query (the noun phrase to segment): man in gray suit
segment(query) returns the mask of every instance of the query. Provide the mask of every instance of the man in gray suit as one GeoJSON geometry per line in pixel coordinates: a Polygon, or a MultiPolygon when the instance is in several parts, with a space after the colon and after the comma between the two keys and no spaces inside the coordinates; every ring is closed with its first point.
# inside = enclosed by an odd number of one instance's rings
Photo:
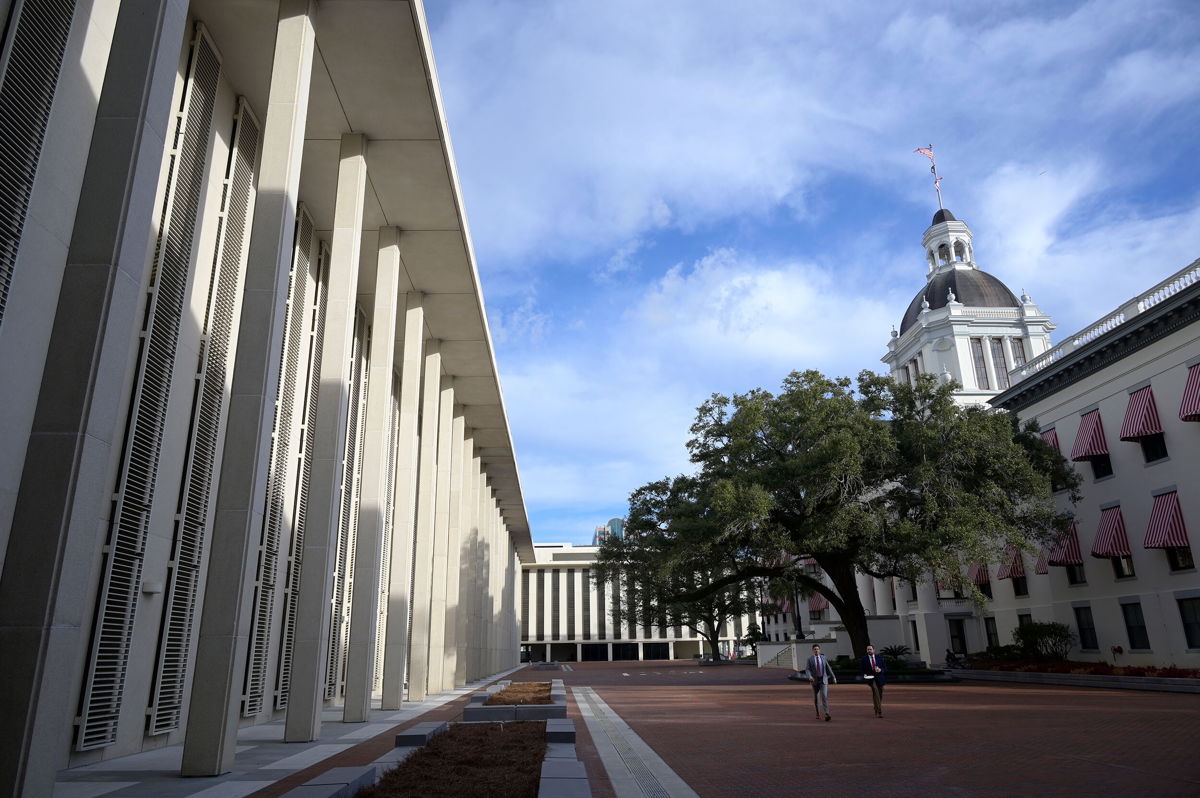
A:
{"type": "Polygon", "coordinates": [[[821,653],[819,645],[812,645],[812,655],[807,659],[806,668],[814,693],[814,703],[819,721],[824,713],[824,721],[831,721],[831,716],[829,711],[828,688],[829,684],[838,682],[827,660],[821,653]]]}

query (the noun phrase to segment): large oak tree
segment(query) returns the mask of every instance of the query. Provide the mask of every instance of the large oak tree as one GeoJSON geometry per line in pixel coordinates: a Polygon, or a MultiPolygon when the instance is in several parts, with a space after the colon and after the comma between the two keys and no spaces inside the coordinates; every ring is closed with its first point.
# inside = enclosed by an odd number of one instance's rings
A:
{"type": "Polygon", "coordinates": [[[715,395],[699,408],[688,446],[697,473],[652,483],[633,492],[624,539],[603,544],[598,572],[622,572],[646,581],[645,596],[656,612],[685,607],[758,578],[786,578],[804,591],[823,594],[837,611],[858,656],[869,642],[865,612],[858,595],[856,573],[915,580],[932,578],[973,591],[962,576],[967,563],[998,561],[1009,546],[1030,553],[1053,542],[1070,520],[1055,509],[1051,491],[1066,488],[1074,499],[1078,479],[1068,463],[1030,427],[1019,428],[1014,416],[980,407],[961,407],[952,399],[953,388],[926,374],[913,387],[869,372],[860,374],[856,391],[848,378],[830,379],[813,370],[789,374],[777,395],[760,389],[730,397],[715,395]],[[816,560],[829,583],[805,573],[797,562],[802,556],[816,560]]]}

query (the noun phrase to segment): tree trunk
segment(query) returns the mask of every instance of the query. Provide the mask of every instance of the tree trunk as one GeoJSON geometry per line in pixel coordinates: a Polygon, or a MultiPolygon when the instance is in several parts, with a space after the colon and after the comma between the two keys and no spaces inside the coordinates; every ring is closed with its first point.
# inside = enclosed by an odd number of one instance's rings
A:
{"type": "Polygon", "coordinates": [[[841,621],[849,637],[856,660],[866,655],[865,650],[870,641],[865,612],[858,593],[855,568],[847,561],[832,561],[827,563],[818,561],[829,577],[840,599],[842,606],[837,608],[841,621]]]}
{"type": "Polygon", "coordinates": [[[704,636],[709,645],[711,658],[714,664],[722,663],[719,642],[719,625],[714,623],[706,623],[707,632],[704,636]]]}

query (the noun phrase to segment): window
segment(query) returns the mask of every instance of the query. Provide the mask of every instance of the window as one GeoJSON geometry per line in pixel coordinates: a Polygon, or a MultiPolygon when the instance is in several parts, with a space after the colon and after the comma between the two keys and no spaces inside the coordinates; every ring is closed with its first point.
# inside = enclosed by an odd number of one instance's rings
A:
{"type": "Polygon", "coordinates": [[[1014,576],[1011,581],[1015,597],[1024,597],[1028,595],[1027,576],[1014,576]]]}
{"type": "Polygon", "coordinates": [[[1135,572],[1131,557],[1127,556],[1117,556],[1109,558],[1112,565],[1115,578],[1119,579],[1135,577],[1135,572]]]}
{"type": "Polygon", "coordinates": [[[1200,649],[1200,597],[1195,598],[1188,598],[1178,599],[1178,604],[1188,649],[1200,649]]]}
{"type": "Polygon", "coordinates": [[[994,617],[984,617],[984,623],[988,648],[998,647],[999,643],[998,632],[996,622],[994,617]]]}
{"type": "Polygon", "coordinates": [[[1164,435],[1162,432],[1140,437],[1138,441],[1141,447],[1145,463],[1149,463],[1164,459],[1168,457],[1168,452],[1165,443],[1164,435]]]}
{"type": "Polygon", "coordinates": [[[957,654],[967,654],[967,648],[965,628],[965,624],[963,618],[950,618],[948,622],[949,637],[950,649],[957,654]]]}
{"type": "MultiPolygon", "coordinates": [[[[911,637],[913,644],[912,648],[914,652],[920,652],[920,643],[916,621],[909,621],[911,637]]],[[[1200,635],[1200,629],[1197,629],[1198,635],[1200,635]]]]}
{"type": "Polygon", "coordinates": [[[1086,584],[1086,574],[1083,564],[1076,565],[1072,564],[1065,567],[1067,577],[1069,585],[1082,585],[1086,584]]]}
{"type": "Polygon", "coordinates": [[[913,602],[918,601],[917,590],[917,584],[913,581],[909,581],[909,592],[908,601],[913,602]]]}
{"type": "Polygon", "coordinates": [[[989,600],[993,598],[993,593],[990,581],[979,585],[978,585],[980,592],[989,600]]]}
{"type": "Polygon", "coordinates": [[[1084,650],[1098,650],[1098,643],[1092,613],[1090,607],[1085,606],[1074,608],[1080,643],[1080,648],[1084,650]]]}
{"type": "Polygon", "coordinates": [[[1018,621],[1018,627],[1023,627],[1033,623],[1032,615],[1029,613],[1019,613],[1017,617],[1018,621]]]}
{"type": "Polygon", "coordinates": [[[992,359],[996,375],[997,384],[1000,389],[1007,389],[1010,385],[1008,375],[1007,363],[1004,351],[1003,343],[1003,339],[998,337],[994,337],[990,339],[992,359]]]}
{"type": "Polygon", "coordinates": [[[1128,636],[1129,648],[1146,650],[1150,649],[1150,643],[1140,602],[1122,604],[1121,607],[1128,636]]]}
{"type": "Polygon", "coordinates": [[[1014,338],[1010,340],[1013,360],[1013,367],[1016,368],[1025,365],[1026,361],[1026,355],[1023,340],[1019,338],[1014,338]]]}
{"type": "Polygon", "coordinates": [[[977,389],[982,390],[986,390],[990,389],[990,383],[988,378],[984,356],[983,342],[982,338],[971,338],[970,341],[975,373],[976,385],[977,389]]]}
{"type": "Polygon", "coordinates": [[[1172,547],[1165,550],[1170,571],[1189,570],[1195,568],[1193,556],[1189,547],[1172,547]]]}
{"type": "Polygon", "coordinates": [[[1114,473],[1112,468],[1111,459],[1108,454],[1102,454],[1091,458],[1089,460],[1093,474],[1094,481],[1110,476],[1114,473]]]}

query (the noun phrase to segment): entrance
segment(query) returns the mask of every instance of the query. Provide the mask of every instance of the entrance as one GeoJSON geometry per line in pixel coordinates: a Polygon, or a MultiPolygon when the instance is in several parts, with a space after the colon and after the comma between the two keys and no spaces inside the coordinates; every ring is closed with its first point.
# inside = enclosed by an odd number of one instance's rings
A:
{"type": "Polygon", "coordinates": [[[669,643],[643,643],[643,658],[646,660],[665,660],[669,658],[669,643]]]}
{"type": "Polygon", "coordinates": [[[607,644],[582,644],[581,659],[585,662],[608,661],[608,648],[607,644]]]}
{"type": "Polygon", "coordinates": [[[963,655],[967,654],[966,636],[964,619],[960,618],[950,618],[948,622],[950,648],[954,653],[963,655]]]}
{"type": "Polygon", "coordinates": [[[634,661],[638,660],[638,647],[637,643],[612,643],[613,657],[613,661],[634,661]]]}

